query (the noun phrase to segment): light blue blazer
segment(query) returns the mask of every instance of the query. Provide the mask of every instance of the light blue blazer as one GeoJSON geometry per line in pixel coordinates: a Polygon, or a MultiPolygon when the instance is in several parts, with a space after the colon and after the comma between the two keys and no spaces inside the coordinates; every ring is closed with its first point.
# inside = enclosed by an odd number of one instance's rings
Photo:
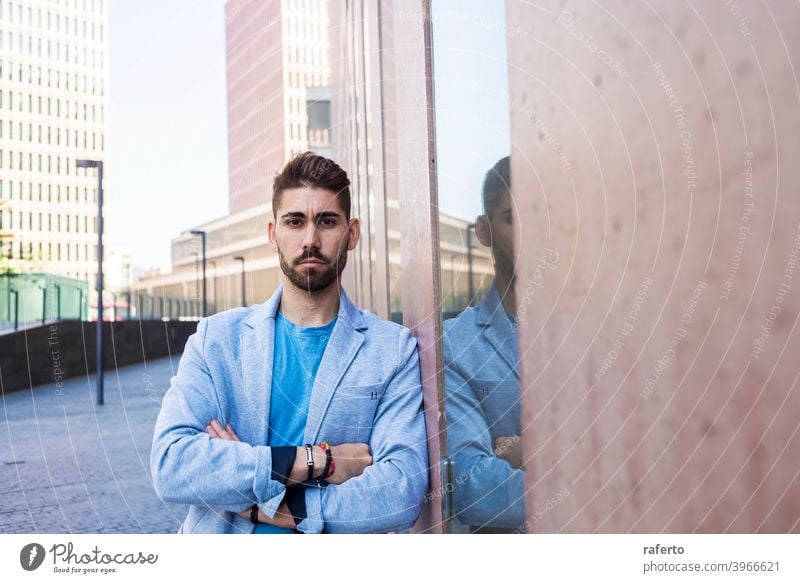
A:
{"type": "Polygon", "coordinates": [[[444,352],[448,453],[454,464],[454,493],[457,513],[461,522],[475,526],[518,528],[524,523],[524,472],[511,466],[495,455],[493,444],[498,436],[520,436],[521,413],[516,331],[504,310],[494,283],[478,306],[468,308],[457,317],[444,322],[444,352]]]}
{"type": "MultiPolygon", "coordinates": [[[[186,346],[176,373],[164,398],[154,431],[150,465],[156,494],[164,501],[192,505],[178,533],[252,533],[255,527],[237,514],[257,503],[264,513],[273,517],[284,496],[286,485],[271,479],[271,451],[267,445],[275,319],[282,292],[281,286],[266,303],[248,308],[237,308],[202,319],[186,346]],[[204,428],[213,419],[232,424],[242,442],[211,440],[204,428]]],[[[363,474],[340,485],[306,488],[307,517],[297,527],[305,533],[370,533],[396,531],[412,527],[419,515],[429,482],[428,465],[417,342],[408,329],[356,308],[341,290],[338,316],[313,386],[303,442],[368,443],[374,460],[363,474]]]]}

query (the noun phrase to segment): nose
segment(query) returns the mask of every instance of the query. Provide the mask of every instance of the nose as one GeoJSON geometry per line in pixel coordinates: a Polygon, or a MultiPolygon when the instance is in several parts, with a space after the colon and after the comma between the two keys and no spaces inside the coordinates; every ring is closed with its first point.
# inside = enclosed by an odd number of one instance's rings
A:
{"type": "Polygon", "coordinates": [[[302,244],[304,251],[305,251],[311,248],[315,248],[319,249],[320,245],[319,233],[316,223],[309,221],[304,231],[302,244]]]}

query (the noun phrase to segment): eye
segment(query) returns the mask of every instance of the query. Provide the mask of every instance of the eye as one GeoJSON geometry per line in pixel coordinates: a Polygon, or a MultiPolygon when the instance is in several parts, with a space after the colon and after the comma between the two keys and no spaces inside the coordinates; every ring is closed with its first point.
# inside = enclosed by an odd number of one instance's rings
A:
{"type": "Polygon", "coordinates": [[[301,222],[300,219],[294,218],[296,219],[288,219],[286,222],[287,225],[293,227],[300,226],[301,222]]]}
{"type": "Polygon", "coordinates": [[[331,218],[320,219],[319,223],[325,226],[335,226],[336,224],[336,220],[331,218]]]}

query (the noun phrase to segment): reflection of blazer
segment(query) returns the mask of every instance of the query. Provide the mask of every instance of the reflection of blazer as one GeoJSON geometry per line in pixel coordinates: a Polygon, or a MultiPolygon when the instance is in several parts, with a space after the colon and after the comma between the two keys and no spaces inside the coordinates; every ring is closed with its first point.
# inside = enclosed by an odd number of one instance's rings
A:
{"type": "MultiPolygon", "coordinates": [[[[265,304],[231,310],[201,320],[196,333],[190,337],[156,422],[151,457],[151,471],[155,489],[162,500],[192,505],[179,533],[251,533],[255,526],[237,514],[256,503],[268,516],[273,516],[287,489],[281,482],[271,479],[271,453],[267,443],[275,319],[282,292],[281,286],[265,304]],[[203,430],[212,419],[232,425],[242,442],[212,440],[203,430]]],[[[307,518],[297,526],[302,532],[384,532],[412,527],[418,516],[428,485],[428,465],[417,342],[407,329],[356,308],[341,290],[338,316],[313,386],[303,443],[369,443],[374,462],[361,475],[340,485],[306,488],[307,518]]]]}
{"type": "Polygon", "coordinates": [[[494,283],[479,305],[465,310],[457,317],[444,322],[444,348],[448,454],[454,463],[455,497],[459,519],[466,524],[508,528],[518,528],[523,522],[524,473],[494,455],[493,443],[498,436],[520,436],[520,397],[517,352],[517,335],[501,303],[494,283]]]}

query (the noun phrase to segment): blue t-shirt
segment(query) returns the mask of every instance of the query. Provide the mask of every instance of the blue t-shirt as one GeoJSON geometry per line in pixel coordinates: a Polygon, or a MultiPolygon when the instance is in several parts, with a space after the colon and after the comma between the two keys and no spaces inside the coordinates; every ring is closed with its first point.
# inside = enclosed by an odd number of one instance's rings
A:
{"type": "MultiPolygon", "coordinates": [[[[268,446],[302,446],[313,384],[325,350],[337,318],[322,327],[299,327],[277,312],[275,322],[275,330],[268,440],[268,446]]],[[[293,533],[290,529],[281,528],[266,524],[259,524],[254,533],[262,534],[293,533]]]]}

